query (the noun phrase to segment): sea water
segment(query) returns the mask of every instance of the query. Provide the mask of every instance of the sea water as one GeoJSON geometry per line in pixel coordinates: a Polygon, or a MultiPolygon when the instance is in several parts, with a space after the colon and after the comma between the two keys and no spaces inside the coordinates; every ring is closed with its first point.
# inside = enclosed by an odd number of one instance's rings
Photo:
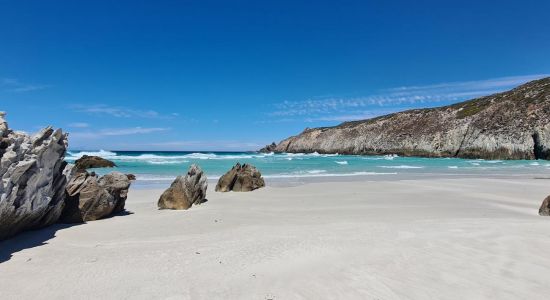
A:
{"type": "MultiPolygon", "coordinates": [[[[238,162],[251,164],[257,167],[268,182],[283,182],[287,183],[326,180],[346,180],[364,177],[375,180],[382,179],[386,180],[411,179],[422,177],[463,177],[467,176],[486,177],[523,177],[528,178],[550,176],[550,161],[520,160],[497,160],[442,158],[401,157],[396,155],[370,156],[327,154],[309,153],[285,153],[229,152],[167,152],[123,151],[73,151],[67,153],[66,160],[71,163],[83,155],[96,155],[112,161],[118,166],[114,170],[135,175],[137,179],[134,185],[145,187],[152,186],[167,186],[176,176],[184,174],[191,164],[197,164],[202,168],[210,180],[216,180],[238,162]]],[[[114,169],[106,168],[92,170],[99,174],[104,174],[114,169]]]]}

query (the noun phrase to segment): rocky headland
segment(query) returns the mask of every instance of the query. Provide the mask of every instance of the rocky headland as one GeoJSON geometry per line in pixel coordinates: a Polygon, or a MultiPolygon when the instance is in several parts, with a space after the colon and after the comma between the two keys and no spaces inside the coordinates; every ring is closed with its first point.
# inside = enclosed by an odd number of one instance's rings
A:
{"type": "Polygon", "coordinates": [[[287,138],[275,146],[269,145],[262,151],[300,153],[328,153],[373,155],[396,154],[404,156],[478,158],[489,159],[550,159],[550,78],[545,78],[524,84],[512,90],[443,107],[410,110],[361,121],[346,122],[334,127],[308,128],[298,135],[287,138]]]}

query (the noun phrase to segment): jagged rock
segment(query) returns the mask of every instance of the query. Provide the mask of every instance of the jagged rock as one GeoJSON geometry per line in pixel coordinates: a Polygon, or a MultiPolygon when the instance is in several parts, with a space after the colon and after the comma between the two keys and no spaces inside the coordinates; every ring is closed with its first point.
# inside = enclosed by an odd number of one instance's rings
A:
{"type": "Polygon", "coordinates": [[[163,192],[158,202],[158,207],[161,209],[171,209],[182,210],[190,208],[194,204],[200,204],[206,201],[207,179],[202,170],[197,165],[192,164],[185,176],[178,176],[173,182],[169,188],[163,192]]]}
{"type": "Polygon", "coordinates": [[[273,142],[269,145],[267,145],[263,148],[259,150],[259,152],[266,153],[270,153],[276,151],[277,147],[277,144],[274,142],[273,142]]]}
{"type": "Polygon", "coordinates": [[[543,200],[543,201],[540,208],[539,209],[539,215],[542,216],[550,216],[550,195],[543,200]]]}
{"type": "Polygon", "coordinates": [[[103,158],[102,157],[94,156],[83,155],[83,156],[75,161],[75,165],[76,169],[80,171],[85,170],[89,168],[99,168],[112,167],[116,167],[116,164],[113,162],[103,158]]]}
{"type": "Polygon", "coordinates": [[[450,157],[496,159],[550,159],[550,78],[544,78],[520,86],[510,91],[438,108],[416,109],[360,121],[346,122],[334,127],[306,129],[300,134],[281,141],[273,152],[310,153],[371,154],[375,155],[396,154],[403,156],[450,157]]]}
{"type": "Polygon", "coordinates": [[[220,178],[216,186],[215,190],[221,192],[226,192],[231,191],[242,192],[251,191],[265,186],[265,182],[260,173],[254,166],[247,164],[243,164],[237,163],[235,166],[220,178]]]}
{"type": "Polygon", "coordinates": [[[136,176],[133,174],[126,174],[127,178],[132,181],[135,180],[136,180],[136,176]]]}
{"type": "Polygon", "coordinates": [[[72,168],[64,160],[64,156],[67,146],[67,135],[60,129],[55,130],[50,127],[45,128],[32,137],[24,133],[10,130],[4,118],[5,113],[0,112],[0,240],[4,239],[24,230],[38,228],[53,224],[58,220],[63,208],[65,195],[64,191],[65,185],[71,175],[72,168]]]}
{"type": "Polygon", "coordinates": [[[61,222],[70,223],[76,223],[97,220],[119,212],[123,211],[125,206],[128,190],[130,186],[130,181],[126,175],[118,172],[112,172],[100,178],[97,175],[86,172],[81,172],[74,176],[69,182],[66,187],[66,203],[61,216],[61,222]]]}

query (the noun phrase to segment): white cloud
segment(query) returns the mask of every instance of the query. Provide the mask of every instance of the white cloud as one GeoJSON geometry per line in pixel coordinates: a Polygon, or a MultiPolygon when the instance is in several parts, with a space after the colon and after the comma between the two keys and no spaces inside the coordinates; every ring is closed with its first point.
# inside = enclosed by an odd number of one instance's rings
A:
{"type": "Polygon", "coordinates": [[[0,86],[4,91],[13,92],[26,92],[45,89],[51,87],[50,85],[40,84],[33,84],[23,83],[16,79],[10,78],[0,78],[0,86]]]}
{"type": "Polygon", "coordinates": [[[121,136],[141,134],[146,134],[158,132],[167,131],[171,128],[149,127],[131,127],[129,128],[121,128],[107,129],[103,129],[96,131],[74,132],[70,133],[70,138],[99,138],[109,136],[121,136]]]}
{"type": "Polygon", "coordinates": [[[107,115],[120,118],[131,118],[133,117],[138,118],[161,119],[171,119],[180,115],[176,113],[167,114],[165,115],[153,110],[142,110],[122,107],[103,105],[98,105],[87,106],[81,105],[75,105],[72,107],[74,111],[79,112],[97,115],[107,115]]]}
{"type": "Polygon", "coordinates": [[[390,110],[376,110],[360,112],[353,114],[334,115],[314,117],[310,117],[303,120],[306,122],[316,122],[320,121],[329,122],[335,121],[340,122],[363,120],[372,118],[388,114],[395,113],[404,109],[396,109],[390,110]]]}
{"type": "Polygon", "coordinates": [[[394,108],[385,110],[389,113],[402,110],[404,106],[409,106],[426,104],[426,106],[441,103],[450,103],[474,98],[501,92],[529,81],[549,76],[544,74],[506,77],[475,81],[453,82],[421,86],[406,86],[388,89],[368,96],[351,98],[342,98],[334,97],[319,99],[310,99],[302,101],[284,101],[275,105],[276,110],[268,114],[273,117],[302,117],[306,122],[323,121],[345,121],[371,118],[383,114],[379,107],[394,108]]]}
{"type": "Polygon", "coordinates": [[[88,123],[80,122],[74,122],[76,123],[72,123],[68,124],[68,127],[77,128],[86,128],[90,126],[88,123]]]}
{"type": "Polygon", "coordinates": [[[169,141],[165,142],[151,143],[140,145],[142,146],[165,147],[173,148],[176,147],[203,147],[200,149],[207,148],[212,148],[216,149],[216,147],[228,149],[228,148],[243,149],[255,149],[263,146],[264,145],[259,143],[253,142],[231,141],[169,141]]]}

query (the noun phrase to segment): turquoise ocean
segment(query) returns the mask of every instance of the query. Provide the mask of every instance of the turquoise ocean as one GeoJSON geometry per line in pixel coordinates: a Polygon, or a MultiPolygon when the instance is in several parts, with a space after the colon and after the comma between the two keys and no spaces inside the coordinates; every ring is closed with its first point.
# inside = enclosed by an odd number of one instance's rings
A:
{"type": "Polygon", "coordinates": [[[117,164],[117,168],[94,169],[95,172],[101,175],[114,170],[136,175],[137,179],[133,186],[144,187],[167,187],[175,177],[185,173],[190,164],[198,164],[212,181],[216,180],[238,162],[252,164],[260,170],[268,184],[297,184],[310,181],[363,179],[382,180],[395,180],[434,177],[447,177],[451,178],[464,177],[522,177],[526,178],[541,177],[550,177],[550,161],[522,160],[497,160],[441,158],[400,157],[396,155],[374,156],[366,156],[311,153],[307,154],[281,153],[282,154],[249,152],[149,152],[127,151],[67,151],[66,160],[71,163],[83,155],[95,155],[111,160],[117,164]]]}

